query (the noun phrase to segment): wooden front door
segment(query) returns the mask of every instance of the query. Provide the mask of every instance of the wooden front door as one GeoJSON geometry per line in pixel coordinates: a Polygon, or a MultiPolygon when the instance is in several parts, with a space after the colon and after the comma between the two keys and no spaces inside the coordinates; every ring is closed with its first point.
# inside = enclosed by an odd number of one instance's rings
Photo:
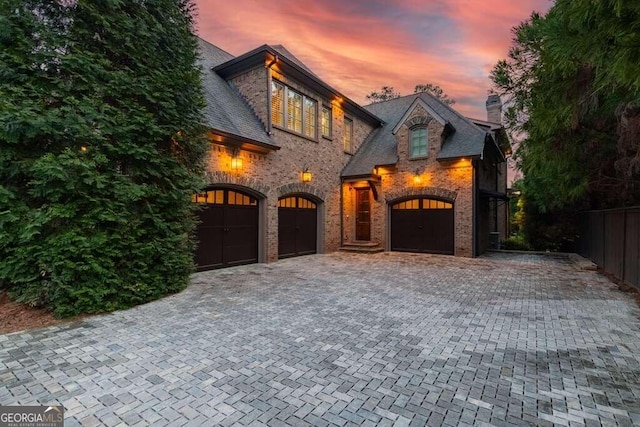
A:
{"type": "Polygon", "coordinates": [[[370,211],[370,201],[369,188],[356,188],[356,241],[370,241],[370,220],[371,216],[370,211]]]}

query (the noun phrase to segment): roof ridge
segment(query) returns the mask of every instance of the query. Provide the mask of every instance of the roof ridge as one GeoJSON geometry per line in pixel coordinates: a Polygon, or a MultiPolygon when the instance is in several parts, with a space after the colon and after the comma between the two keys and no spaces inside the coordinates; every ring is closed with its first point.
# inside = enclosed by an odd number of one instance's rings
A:
{"type": "Polygon", "coordinates": [[[385,103],[387,103],[412,96],[417,96],[420,94],[416,93],[411,94],[403,95],[386,100],[375,102],[373,102],[369,104],[363,105],[363,107],[367,107],[373,105],[377,105],[385,103]]]}
{"type": "Polygon", "coordinates": [[[208,41],[201,37],[196,35],[196,39],[197,38],[201,41],[207,44],[232,57],[233,58],[235,58],[235,55],[232,54],[216,45],[208,41]]]}
{"type": "Polygon", "coordinates": [[[416,95],[420,95],[424,94],[428,96],[439,103],[444,107],[451,111],[465,122],[478,131],[483,133],[487,133],[482,131],[465,116],[464,116],[455,109],[437,97],[433,95],[428,92],[421,92],[416,95]]]}

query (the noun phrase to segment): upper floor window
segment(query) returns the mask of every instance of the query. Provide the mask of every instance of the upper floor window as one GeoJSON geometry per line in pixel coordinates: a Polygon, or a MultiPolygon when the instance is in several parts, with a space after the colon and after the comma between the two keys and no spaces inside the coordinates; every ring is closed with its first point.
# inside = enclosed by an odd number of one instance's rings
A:
{"type": "Polygon", "coordinates": [[[328,138],[332,138],[332,111],[330,107],[324,106],[322,108],[321,128],[322,130],[322,136],[328,138]]]}
{"type": "Polygon", "coordinates": [[[349,153],[353,153],[353,121],[345,116],[344,120],[343,139],[343,148],[345,152],[349,153]]]}
{"type": "Polygon", "coordinates": [[[272,80],[271,107],[271,112],[272,124],[312,138],[316,138],[317,118],[317,101],[307,97],[277,81],[272,80]]]}
{"type": "Polygon", "coordinates": [[[413,129],[410,132],[410,157],[412,158],[423,157],[427,156],[427,150],[428,146],[427,141],[427,129],[423,127],[419,128],[413,129]]]}

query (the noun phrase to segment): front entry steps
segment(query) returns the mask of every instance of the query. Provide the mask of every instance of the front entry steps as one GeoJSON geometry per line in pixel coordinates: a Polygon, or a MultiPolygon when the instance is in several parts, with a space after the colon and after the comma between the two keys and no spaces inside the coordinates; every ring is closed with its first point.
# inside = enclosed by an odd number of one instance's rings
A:
{"type": "Polygon", "coordinates": [[[348,252],[363,253],[376,253],[383,252],[384,248],[380,246],[379,242],[363,241],[355,241],[353,242],[344,242],[342,248],[341,246],[340,251],[348,252]]]}

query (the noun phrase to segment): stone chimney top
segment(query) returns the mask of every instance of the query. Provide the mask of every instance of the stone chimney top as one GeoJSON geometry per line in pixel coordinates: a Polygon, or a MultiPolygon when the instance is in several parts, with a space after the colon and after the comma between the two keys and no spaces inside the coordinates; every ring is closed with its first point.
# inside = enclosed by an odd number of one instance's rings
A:
{"type": "Polygon", "coordinates": [[[486,103],[487,115],[487,121],[494,123],[502,123],[502,103],[500,97],[496,94],[490,94],[487,99],[486,103]]]}

